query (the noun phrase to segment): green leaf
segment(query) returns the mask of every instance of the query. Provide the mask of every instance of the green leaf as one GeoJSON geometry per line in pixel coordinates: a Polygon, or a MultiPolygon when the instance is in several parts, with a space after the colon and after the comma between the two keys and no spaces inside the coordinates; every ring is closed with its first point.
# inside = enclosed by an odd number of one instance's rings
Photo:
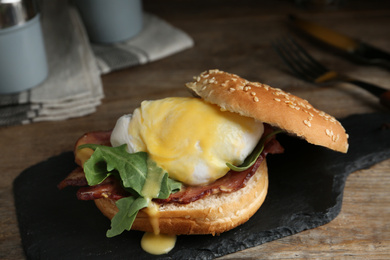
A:
{"type": "Polygon", "coordinates": [[[230,169],[234,171],[239,172],[249,169],[255,163],[257,159],[261,154],[264,148],[264,146],[267,140],[273,136],[281,132],[282,132],[282,130],[278,130],[269,134],[265,137],[261,138],[259,142],[256,146],[252,152],[244,161],[240,166],[235,166],[230,163],[226,163],[226,164],[230,169]]]}
{"type": "Polygon", "coordinates": [[[173,180],[168,177],[168,173],[161,168],[153,161],[153,160],[149,159],[147,160],[148,168],[147,178],[142,191],[142,196],[151,198],[155,198],[164,199],[168,198],[171,193],[178,191],[181,187],[181,183],[173,180]]]}
{"type": "Polygon", "coordinates": [[[127,229],[129,232],[139,210],[148,206],[148,200],[142,197],[135,198],[131,196],[127,197],[121,199],[116,202],[116,206],[118,207],[119,211],[111,220],[111,229],[108,230],[106,234],[107,237],[113,237],[120,234],[127,229]]]}
{"type": "Polygon", "coordinates": [[[147,162],[146,162],[148,155],[144,152],[133,153],[131,154],[126,151],[126,144],[117,147],[113,147],[91,144],[86,144],[79,147],[79,149],[88,148],[95,150],[90,159],[85,162],[84,167],[84,171],[89,185],[91,186],[99,184],[115,170],[119,173],[120,177],[125,188],[130,188],[138,194],[136,195],[141,195],[142,188],[145,182],[147,171],[147,162]],[[105,172],[102,165],[106,165],[105,172]]]}
{"type": "Polygon", "coordinates": [[[78,149],[89,148],[93,149],[94,153],[84,164],[84,171],[89,185],[91,186],[99,184],[109,176],[113,175],[121,180],[123,187],[134,195],[129,197],[123,198],[117,201],[118,212],[111,221],[111,229],[107,231],[107,236],[110,237],[120,234],[125,230],[130,230],[133,222],[140,209],[147,207],[152,198],[167,199],[171,193],[179,191],[181,187],[181,183],[169,178],[168,173],[158,166],[154,161],[149,158],[147,153],[143,152],[139,152],[130,154],[126,150],[126,144],[118,147],[111,147],[94,144],[80,145],[78,149]]]}
{"type": "Polygon", "coordinates": [[[89,185],[91,186],[99,184],[105,180],[111,173],[108,171],[106,163],[101,161],[100,159],[102,156],[102,151],[100,150],[96,150],[91,158],[85,162],[83,167],[84,169],[85,175],[89,185]]]}

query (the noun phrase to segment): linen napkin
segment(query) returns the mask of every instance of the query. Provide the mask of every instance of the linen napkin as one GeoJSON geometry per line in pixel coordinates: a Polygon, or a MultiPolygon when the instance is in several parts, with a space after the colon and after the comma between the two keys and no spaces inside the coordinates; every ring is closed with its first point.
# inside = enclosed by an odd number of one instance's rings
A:
{"type": "Polygon", "coordinates": [[[144,23],[143,30],[135,37],[127,41],[119,43],[107,45],[99,44],[92,44],[92,49],[95,55],[99,69],[103,75],[112,71],[124,68],[143,64],[161,59],[191,47],[194,45],[193,39],[184,32],[179,29],[172,26],[163,20],[152,14],[144,13],[144,23]]]}
{"type": "Polygon", "coordinates": [[[7,95],[0,95],[0,126],[4,125],[25,124],[40,121],[59,120],[86,115],[94,112],[104,96],[100,75],[83,26],[75,9],[69,6],[67,0],[43,0],[40,5],[41,9],[41,21],[46,51],[49,70],[49,75],[43,83],[32,89],[15,94],[7,95]]]}
{"type": "Polygon", "coordinates": [[[125,42],[109,45],[91,44],[77,10],[65,0],[41,0],[42,29],[45,41],[49,70],[49,76],[42,84],[32,89],[15,94],[7,95],[0,95],[0,126],[31,123],[35,122],[61,120],[88,115],[96,111],[96,107],[100,105],[104,95],[103,88],[100,75],[116,70],[155,61],[194,46],[194,42],[186,33],[151,14],[145,13],[143,30],[135,37],[125,42]]]}

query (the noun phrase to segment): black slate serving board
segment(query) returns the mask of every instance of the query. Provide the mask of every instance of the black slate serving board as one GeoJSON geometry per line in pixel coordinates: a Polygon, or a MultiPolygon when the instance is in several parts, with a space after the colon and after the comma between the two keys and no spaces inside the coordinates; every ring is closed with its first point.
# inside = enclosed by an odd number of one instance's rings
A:
{"type": "Polygon", "coordinates": [[[350,150],[346,155],[308,144],[304,141],[285,135],[279,135],[278,139],[286,149],[284,155],[273,155],[268,157],[270,185],[266,200],[258,212],[246,223],[230,231],[214,237],[210,235],[192,236],[179,236],[175,248],[167,255],[153,256],[146,253],[139,247],[143,232],[131,231],[110,239],[104,237],[109,226],[109,221],[95,207],[93,202],[77,201],[75,194],[76,189],[70,188],[59,191],[56,186],[75,166],[72,152],[67,152],[49,159],[23,171],[14,181],[14,193],[16,209],[23,246],[28,259],[193,259],[210,259],[262,244],[282,237],[287,236],[328,223],[337,216],[341,209],[344,185],[349,174],[357,170],[369,167],[390,157],[390,114],[368,114],[351,116],[341,121],[349,134],[350,150]]]}

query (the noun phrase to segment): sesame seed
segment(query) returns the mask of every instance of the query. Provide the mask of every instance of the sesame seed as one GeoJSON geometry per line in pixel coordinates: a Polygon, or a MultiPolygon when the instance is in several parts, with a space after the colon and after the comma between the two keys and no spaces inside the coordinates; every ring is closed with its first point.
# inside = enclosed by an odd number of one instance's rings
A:
{"type": "Polygon", "coordinates": [[[192,88],[196,87],[196,83],[192,82],[188,82],[187,84],[186,82],[186,86],[190,87],[188,88],[192,88]]]}
{"type": "Polygon", "coordinates": [[[332,140],[333,142],[337,142],[339,138],[339,135],[333,135],[332,140]]]}
{"type": "Polygon", "coordinates": [[[256,92],[251,92],[251,95],[254,96],[256,95],[256,92]]]}
{"type": "Polygon", "coordinates": [[[300,107],[296,106],[295,108],[296,110],[300,110],[300,107]]]}
{"type": "Polygon", "coordinates": [[[208,87],[205,86],[203,86],[201,90],[203,91],[208,87]]]}
{"type": "Polygon", "coordinates": [[[287,105],[291,108],[294,108],[295,110],[295,106],[292,104],[287,105]]]}
{"type": "Polygon", "coordinates": [[[244,89],[244,91],[248,91],[252,88],[249,86],[245,86],[244,89]]]}
{"type": "Polygon", "coordinates": [[[268,91],[270,87],[267,85],[263,85],[263,88],[268,91]]]}
{"type": "Polygon", "coordinates": [[[207,79],[203,81],[203,84],[208,84],[208,80],[207,79]]]}
{"type": "Polygon", "coordinates": [[[222,207],[219,207],[218,210],[221,214],[223,211],[222,207]]]}
{"type": "Polygon", "coordinates": [[[215,78],[214,77],[210,79],[209,82],[210,84],[215,82],[215,78]]]}
{"type": "Polygon", "coordinates": [[[229,88],[230,93],[231,92],[234,92],[235,90],[235,88],[229,88]]]}
{"type": "Polygon", "coordinates": [[[233,78],[232,81],[236,82],[237,80],[237,78],[233,78]]]}
{"type": "Polygon", "coordinates": [[[332,130],[330,130],[326,129],[326,132],[327,136],[331,137],[335,135],[334,134],[332,130]]]}
{"type": "Polygon", "coordinates": [[[280,102],[281,100],[282,99],[276,98],[274,98],[275,101],[280,102]]]}
{"type": "Polygon", "coordinates": [[[311,127],[311,125],[310,121],[306,120],[303,121],[303,122],[306,126],[311,127]]]}
{"type": "Polygon", "coordinates": [[[259,102],[258,96],[257,98],[255,95],[254,100],[255,102],[259,102]]]}
{"type": "Polygon", "coordinates": [[[285,102],[285,103],[291,105],[295,107],[297,104],[289,100],[288,100],[286,101],[285,102]]]}

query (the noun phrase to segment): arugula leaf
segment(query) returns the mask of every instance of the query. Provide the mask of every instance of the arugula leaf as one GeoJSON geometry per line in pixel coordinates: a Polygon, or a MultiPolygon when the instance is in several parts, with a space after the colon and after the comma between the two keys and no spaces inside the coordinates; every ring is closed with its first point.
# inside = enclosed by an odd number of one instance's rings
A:
{"type": "Polygon", "coordinates": [[[110,238],[120,234],[127,229],[129,232],[139,210],[148,206],[148,200],[142,197],[135,198],[131,196],[120,199],[116,202],[116,206],[118,207],[119,211],[111,220],[111,229],[107,230],[106,236],[110,238]]]}
{"type": "Polygon", "coordinates": [[[141,191],[146,179],[147,169],[147,164],[146,160],[148,156],[146,152],[139,152],[131,154],[126,151],[126,144],[116,147],[112,147],[94,144],[85,144],[78,147],[78,149],[89,148],[95,150],[90,159],[84,163],[84,171],[89,185],[92,186],[101,183],[106,178],[115,170],[118,172],[125,188],[130,188],[135,191],[137,195],[141,195],[141,191]],[[106,171],[104,172],[102,165],[106,165],[106,171]]]}
{"type": "Polygon", "coordinates": [[[89,148],[94,150],[92,156],[85,162],[83,167],[87,181],[90,186],[96,185],[105,180],[108,176],[113,175],[121,180],[123,187],[135,195],[130,197],[122,198],[116,202],[119,211],[111,221],[111,229],[107,231],[107,237],[112,237],[121,233],[125,230],[130,230],[133,222],[140,209],[147,207],[152,198],[156,198],[163,199],[168,198],[170,194],[181,190],[181,183],[169,178],[168,173],[151,160],[146,152],[139,152],[130,154],[126,150],[126,144],[116,147],[112,147],[94,144],[85,144],[78,147],[78,149],[89,148]]]}
{"type": "Polygon", "coordinates": [[[239,172],[249,169],[255,163],[257,159],[261,154],[264,149],[264,146],[267,140],[273,136],[283,131],[281,130],[277,130],[260,139],[260,140],[252,152],[244,161],[240,166],[235,166],[230,163],[226,163],[226,164],[230,169],[234,171],[239,172]]]}

